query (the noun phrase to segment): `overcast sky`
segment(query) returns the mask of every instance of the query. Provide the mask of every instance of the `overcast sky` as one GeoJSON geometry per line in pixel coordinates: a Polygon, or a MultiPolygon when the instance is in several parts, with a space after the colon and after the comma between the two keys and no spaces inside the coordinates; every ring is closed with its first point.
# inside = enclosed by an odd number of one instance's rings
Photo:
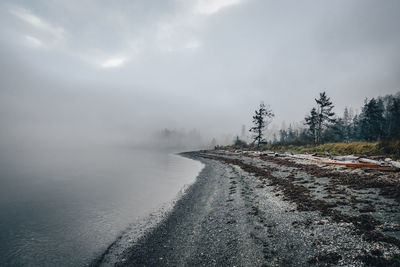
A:
{"type": "Polygon", "coordinates": [[[342,113],[344,106],[359,108],[365,98],[397,92],[400,88],[400,1],[337,0],[333,1],[203,0],[122,0],[118,1],[94,0],[11,1],[3,0],[0,5],[0,120],[2,124],[1,143],[9,143],[11,136],[16,143],[23,140],[30,145],[38,139],[71,142],[84,136],[88,139],[117,137],[136,138],[145,132],[163,128],[195,128],[211,136],[226,133],[239,134],[242,124],[250,125],[252,113],[261,100],[270,105],[276,115],[275,123],[299,121],[310,111],[319,92],[325,90],[332,99],[338,113],[342,113]]]}

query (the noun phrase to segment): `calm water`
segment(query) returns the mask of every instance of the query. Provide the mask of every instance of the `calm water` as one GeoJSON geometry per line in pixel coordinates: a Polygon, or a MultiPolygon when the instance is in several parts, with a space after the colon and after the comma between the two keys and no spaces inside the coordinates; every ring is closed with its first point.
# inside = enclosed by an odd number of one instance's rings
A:
{"type": "Polygon", "coordinates": [[[0,162],[0,266],[84,266],[100,255],[120,234],[126,228],[139,217],[144,216],[164,203],[172,200],[183,186],[192,183],[202,167],[201,163],[172,154],[107,148],[95,150],[74,152],[74,151],[30,153],[24,152],[13,154],[0,162]]]}

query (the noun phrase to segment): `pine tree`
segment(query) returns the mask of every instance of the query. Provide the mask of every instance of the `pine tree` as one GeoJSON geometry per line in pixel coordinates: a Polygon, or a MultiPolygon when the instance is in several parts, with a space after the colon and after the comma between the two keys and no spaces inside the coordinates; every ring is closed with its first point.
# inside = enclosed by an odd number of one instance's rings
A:
{"type": "Polygon", "coordinates": [[[318,114],[315,107],[314,106],[310,112],[310,115],[305,117],[305,124],[308,125],[308,132],[315,144],[316,142],[317,144],[317,130],[318,118],[318,114]]]}
{"type": "Polygon", "coordinates": [[[234,145],[237,146],[245,146],[247,145],[246,142],[240,139],[239,140],[239,136],[237,136],[234,142],[234,145]]]}
{"type": "Polygon", "coordinates": [[[384,111],[383,102],[381,101],[377,101],[374,97],[370,100],[366,100],[362,112],[360,122],[360,132],[362,138],[368,141],[374,141],[380,138],[384,137],[384,132],[383,127],[384,123],[384,119],[383,115],[384,111]]]}
{"type": "Polygon", "coordinates": [[[324,139],[330,142],[337,142],[345,140],[347,140],[345,135],[346,133],[346,126],[343,118],[337,118],[324,132],[324,139]]]}
{"type": "Polygon", "coordinates": [[[287,131],[283,129],[282,128],[279,132],[280,136],[280,143],[283,143],[281,144],[287,143],[288,135],[287,131]]]}
{"type": "Polygon", "coordinates": [[[351,131],[350,138],[353,140],[360,140],[361,138],[361,125],[360,118],[358,114],[356,114],[353,118],[351,126],[351,131]]]}
{"type": "Polygon", "coordinates": [[[342,134],[344,141],[349,141],[351,138],[351,131],[352,117],[351,110],[349,110],[346,106],[344,112],[342,121],[343,123],[342,134]]]}
{"type": "Polygon", "coordinates": [[[287,138],[286,142],[288,143],[292,143],[296,138],[297,137],[296,133],[291,124],[289,124],[289,126],[287,130],[287,138]]]}
{"type": "Polygon", "coordinates": [[[335,114],[332,110],[334,106],[325,92],[321,92],[320,95],[319,99],[315,99],[316,102],[318,107],[317,111],[318,115],[317,125],[316,132],[316,136],[317,138],[316,143],[320,143],[322,141],[322,137],[323,131],[324,129],[330,126],[330,124],[334,122],[335,120],[333,117],[335,114]]]}
{"type": "Polygon", "coordinates": [[[388,137],[391,139],[395,139],[400,140],[400,98],[398,98],[394,97],[388,106],[388,114],[389,112],[388,119],[388,137]]]}
{"type": "Polygon", "coordinates": [[[257,142],[257,147],[258,149],[261,142],[262,142],[264,133],[263,132],[270,122],[269,118],[271,120],[274,116],[273,112],[267,107],[266,107],[264,103],[261,103],[258,110],[255,111],[255,115],[253,117],[253,123],[254,125],[249,131],[254,133],[253,139],[253,143],[257,142]]]}

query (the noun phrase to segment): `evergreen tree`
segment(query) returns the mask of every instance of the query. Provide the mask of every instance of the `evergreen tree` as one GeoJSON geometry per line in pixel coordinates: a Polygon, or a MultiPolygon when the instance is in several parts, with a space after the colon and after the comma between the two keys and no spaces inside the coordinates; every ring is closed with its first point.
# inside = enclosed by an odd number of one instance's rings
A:
{"type": "Polygon", "coordinates": [[[395,96],[390,102],[387,109],[388,109],[388,138],[391,139],[395,139],[400,140],[400,97],[396,98],[395,96]]]}
{"type": "Polygon", "coordinates": [[[247,145],[245,141],[239,139],[239,136],[237,136],[234,143],[235,146],[245,146],[247,145]]]}
{"type": "Polygon", "coordinates": [[[362,110],[360,122],[360,129],[361,137],[365,140],[370,141],[374,141],[380,138],[384,137],[384,132],[383,127],[384,123],[384,119],[383,115],[384,111],[383,102],[381,101],[377,101],[374,97],[370,100],[366,100],[364,106],[362,110]]]}
{"type": "Polygon", "coordinates": [[[337,142],[345,140],[346,127],[343,118],[338,118],[324,131],[323,135],[323,139],[330,142],[337,142]]]}
{"type": "Polygon", "coordinates": [[[332,110],[334,106],[325,92],[321,92],[320,95],[319,99],[315,99],[316,102],[318,107],[317,111],[318,115],[317,125],[316,130],[316,143],[321,143],[322,139],[323,130],[330,126],[335,120],[333,117],[335,114],[332,110]]]}
{"type": "Polygon", "coordinates": [[[253,143],[257,142],[257,147],[258,149],[260,144],[263,140],[263,132],[270,122],[270,121],[274,116],[273,112],[267,107],[266,107],[264,103],[261,103],[258,110],[255,111],[255,115],[253,117],[253,123],[254,125],[249,131],[254,133],[253,139],[253,143]]]}
{"type": "Polygon", "coordinates": [[[360,117],[357,113],[353,118],[351,126],[351,130],[350,137],[352,140],[360,140],[361,138],[361,126],[360,117]]]}
{"type": "Polygon", "coordinates": [[[286,130],[282,129],[279,131],[280,137],[280,143],[282,143],[283,144],[287,142],[288,134],[286,130]]]}
{"type": "Polygon", "coordinates": [[[378,98],[377,102],[378,110],[377,108],[378,116],[380,116],[379,130],[378,135],[378,139],[384,139],[386,138],[388,134],[387,127],[387,113],[385,117],[386,110],[384,102],[382,98],[378,98]]]}
{"type": "Polygon", "coordinates": [[[308,132],[312,139],[314,143],[317,143],[317,130],[318,118],[318,114],[315,107],[313,107],[310,113],[310,115],[305,117],[305,124],[308,125],[308,132]]]}
{"type": "Polygon", "coordinates": [[[344,141],[348,141],[351,139],[352,131],[352,117],[351,110],[349,110],[346,106],[343,115],[342,123],[343,123],[342,133],[343,139],[344,141]]]}
{"type": "Polygon", "coordinates": [[[291,143],[296,139],[297,135],[291,124],[290,123],[287,133],[287,142],[290,143],[291,143]]]}

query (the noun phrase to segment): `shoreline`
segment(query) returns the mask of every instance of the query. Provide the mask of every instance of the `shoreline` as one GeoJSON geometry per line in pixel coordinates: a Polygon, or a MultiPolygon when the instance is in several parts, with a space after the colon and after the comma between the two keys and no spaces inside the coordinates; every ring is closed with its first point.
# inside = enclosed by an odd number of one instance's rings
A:
{"type": "MultiPolygon", "coordinates": [[[[316,167],[312,170],[299,163],[276,161],[276,159],[261,159],[241,156],[218,155],[208,151],[181,153],[182,155],[202,162],[205,166],[194,182],[177,202],[169,214],[157,225],[121,254],[120,261],[114,266],[234,266],[277,266],[286,265],[307,266],[311,264],[324,265],[394,265],[398,262],[400,251],[397,237],[388,234],[373,216],[369,202],[370,210],[363,214],[350,216],[343,210],[356,204],[336,194],[326,178],[333,175],[334,169],[321,173],[322,167],[316,167]],[[313,195],[313,188],[321,184],[320,192],[328,189],[331,199],[326,198],[323,191],[318,197],[313,195]],[[343,202],[339,210],[332,205],[332,199],[343,202]]],[[[398,205],[391,203],[393,219],[398,215],[398,205]]],[[[387,200],[388,195],[377,195],[387,200]]],[[[392,229],[395,235],[397,229],[392,229]]]]}
{"type": "MultiPolygon", "coordinates": [[[[139,217],[134,221],[129,224],[127,228],[120,232],[120,233],[113,242],[109,244],[107,248],[105,249],[88,263],[87,266],[114,266],[118,263],[124,261],[122,256],[123,252],[133,246],[137,241],[157,227],[166,219],[174,208],[177,202],[185,195],[188,188],[195,182],[198,175],[203,167],[202,166],[197,174],[193,176],[193,180],[188,183],[183,184],[182,186],[172,199],[166,201],[149,210],[147,214],[139,217]]],[[[197,161],[189,157],[185,156],[180,153],[170,153],[175,157],[179,157],[185,160],[190,160],[197,161]]]]}

